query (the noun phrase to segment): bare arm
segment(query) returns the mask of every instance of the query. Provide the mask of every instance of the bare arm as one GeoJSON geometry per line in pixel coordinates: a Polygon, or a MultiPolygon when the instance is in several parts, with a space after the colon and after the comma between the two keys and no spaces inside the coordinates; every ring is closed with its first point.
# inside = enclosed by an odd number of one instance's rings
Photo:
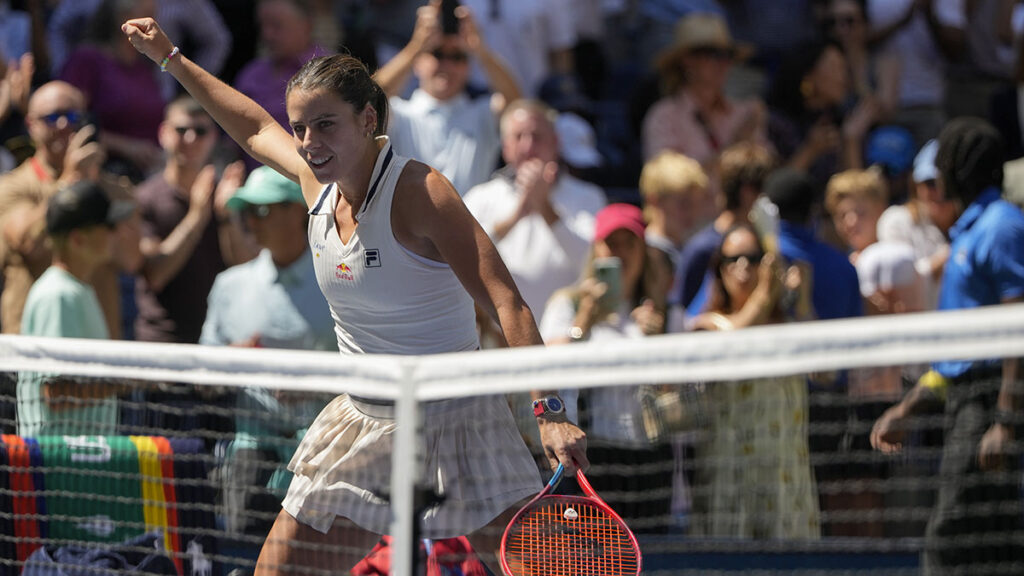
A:
{"type": "MultiPolygon", "coordinates": [[[[179,54],[169,61],[166,68],[179,82],[210,114],[219,125],[248,153],[256,159],[296,182],[313,182],[314,178],[308,167],[295,150],[292,137],[258,104],[189,60],[186,56],[179,54]]],[[[129,20],[121,28],[136,49],[158,64],[171,52],[174,46],[154,20],[150,18],[129,20]]]]}
{"type": "MultiPolygon", "coordinates": [[[[419,163],[409,163],[396,191],[395,212],[392,217],[396,236],[401,243],[418,254],[448,263],[463,286],[481,309],[497,322],[510,346],[543,345],[532,313],[521,296],[511,276],[487,234],[471,215],[450,183],[439,173],[419,163]]],[[[560,462],[566,466],[568,472],[587,467],[585,434],[562,414],[558,417],[545,415],[538,418],[541,439],[553,468],[560,462]]],[[[548,395],[551,391],[534,391],[531,395],[535,399],[548,395]]]]}
{"type": "Polygon", "coordinates": [[[417,56],[436,47],[440,40],[441,32],[438,20],[440,0],[432,0],[430,3],[417,9],[417,18],[413,34],[409,42],[374,74],[374,79],[381,87],[387,96],[391,97],[400,93],[408,80],[417,56]]]}
{"type": "Polygon", "coordinates": [[[200,172],[192,186],[188,211],[183,219],[162,242],[152,238],[144,238],[139,244],[145,261],[140,271],[153,291],[159,292],[172,280],[177,276],[194,252],[213,214],[211,201],[214,187],[215,172],[213,165],[208,165],[200,172]]]}
{"type": "Polygon", "coordinates": [[[468,51],[476,57],[487,77],[492,90],[504,99],[499,111],[506,105],[520,98],[522,93],[517,81],[500,57],[490,50],[479,31],[474,17],[470,9],[463,5],[458,8],[457,13],[460,23],[460,33],[466,44],[468,51]]]}

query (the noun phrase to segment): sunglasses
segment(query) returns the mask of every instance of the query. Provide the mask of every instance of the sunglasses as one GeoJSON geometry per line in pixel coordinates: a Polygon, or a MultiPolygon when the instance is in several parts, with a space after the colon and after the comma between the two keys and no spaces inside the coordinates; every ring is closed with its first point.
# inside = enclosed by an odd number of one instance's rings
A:
{"type": "Polygon", "coordinates": [[[712,59],[722,61],[732,60],[733,56],[733,51],[730,49],[711,46],[702,46],[691,49],[690,54],[696,57],[712,59]]]}
{"type": "Polygon", "coordinates": [[[467,62],[468,58],[468,54],[460,51],[448,52],[441,50],[434,50],[432,53],[433,57],[440,61],[446,60],[457,63],[467,62]]]}
{"type": "Polygon", "coordinates": [[[59,123],[61,119],[65,120],[69,126],[77,126],[81,124],[84,119],[84,114],[73,110],[63,110],[40,116],[38,118],[50,126],[55,126],[59,123]]]}
{"type": "Polygon", "coordinates": [[[206,126],[177,126],[173,129],[181,136],[185,136],[190,130],[194,132],[196,136],[200,138],[204,137],[212,131],[212,129],[206,126]]]}
{"type": "Polygon", "coordinates": [[[827,28],[846,27],[846,28],[853,27],[858,22],[858,18],[853,15],[843,15],[841,16],[829,16],[824,18],[824,24],[827,28]]]}
{"type": "Polygon", "coordinates": [[[738,263],[741,259],[745,259],[749,264],[754,265],[759,264],[762,260],[765,254],[761,253],[752,253],[748,254],[739,254],[730,256],[722,255],[721,260],[723,266],[729,266],[738,263]]]}

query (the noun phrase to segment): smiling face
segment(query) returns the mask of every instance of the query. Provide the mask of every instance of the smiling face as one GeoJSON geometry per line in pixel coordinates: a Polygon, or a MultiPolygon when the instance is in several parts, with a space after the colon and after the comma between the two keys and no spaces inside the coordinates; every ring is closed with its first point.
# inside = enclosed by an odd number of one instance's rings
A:
{"type": "Polygon", "coordinates": [[[877,241],[877,224],[880,217],[885,208],[881,203],[868,198],[850,195],[840,200],[836,205],[833,211],[833,221],[837,232],[844,242],[854,251],[858,252],[877,241]]]}
{"type": "Polygon", "coordinates": [[[287,99],[287,110],[297,152],[306,162],[319,182],[325,184],[339,181],[348,173],[356,160],[362,158],[367,146],[373,145],[373,133],[378,121],[376,111],[368,104],[359,111],[330,90],[320,89],[309,91],[296,88],[290,92],[287,99]]]}
{"type": "Polygon", "coordinates": [[[217,128],[213,121],[205,112],[191,114],[182,108],[171,105],[168,109],[165,121],[161,124],[158,135],[161,146],[176,163],[198,170],[207,162],[217,141],[217,128]]]}
{"type": "Polygon", "coordinates": [[[41,153],[46,156],[47,162],[54,166],[61,166],[71,137],[84,121],[85,101],[80,92],[71,85],[61,81],[55,81],[42,86],[30,97],[26,118],[27,128],[33,142],[41,153]]]}

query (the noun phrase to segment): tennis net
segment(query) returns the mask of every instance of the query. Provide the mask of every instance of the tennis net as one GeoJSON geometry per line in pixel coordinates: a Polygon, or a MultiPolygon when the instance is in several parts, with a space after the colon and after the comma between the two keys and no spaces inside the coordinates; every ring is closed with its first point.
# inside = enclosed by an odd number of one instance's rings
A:
{"type": "MultiPolygon", "coordinates": [[[[941,552],[951,549],[996,573],[1024,573],[1020,559],[1004,551],[1021,545],[1020,475],[1015,461],[989,473],[1005,491],[976,499],[971,514],[1000,514],[1007,522],[995,531],[969,526],[943,540],[925,539],[926,524],[936,508],[943,449],[956,444],[943,436],[947,410],[939,403],[911,420],[898,453],[874,451],[869,440],[873,424],[936,362],[1024,357],[1024,304],[965,311],[761,327],[731,332],[670,335],[630,341],[420,357],[374,356],[351,357],[322,353],[0,336],[0,574],[38,573],[47,562],[118,554],[128,562],[145,558],[154,573],[222,574],[251,572],[291,478],[285,466],[317,413],[345,392],[371,407],[394,402],[393,471],[356,466],[359,486],[371,486],[389,502],[390,560],[370,554],[359,565],[366,575],[389,568],[406,575],[430,551],[427,571],[463,560],[439,557],[442,541],[418,544],[420,528],[428,530],[436,504],[422,499],[457,490],[444,481],[416,481],[443,451],[423,434],[446,424],[442,401],[485,397],[508,403],[536,462],[537,490],[547,469],[527,396],[531,389],[559,390],[588,434],[591,483],[639,536],[646,574],[918,574],[927,542],[943,542],[941,552]]],[[[980,369],[948,388],[947,404],[993,397],[999,370],[980,369]]],[[[308,555],[368,554],[374,541],[312,544],[308,555]]],[[[468,456],[501,464],[506,445],[479,446],[468,456]]],[[[313,428],[321,445],[349,432],[313,428]]],[[[473,427],[485,431],[494,421],[482,414],[473,427]]],[[[453,555],[467,544],[452,540],[453,555]]],[[[571,478],[559,490],[574,491],[571,478]]],[[[487,560],[492,550],[475,551],[487,560]]]]}

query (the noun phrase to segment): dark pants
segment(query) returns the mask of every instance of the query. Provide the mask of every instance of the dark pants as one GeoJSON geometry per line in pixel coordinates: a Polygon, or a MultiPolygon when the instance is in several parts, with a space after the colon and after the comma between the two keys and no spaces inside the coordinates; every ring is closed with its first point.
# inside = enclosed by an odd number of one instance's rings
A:
{"type": "Polygon", "coordinates": [[[1015,451],[1000,470],[980,471],[977,460],[979,442],[990,426],[1001,379],[991,372],[977,376],[961,378],[950,384],[946,409],[945,440],[940,468],[940,485],[936,504],[927,528],[923,561],[924,575],[929,576],[960,574],[979,575],[1024,574],[1024,550],[1022,546],[1021,527],[1019,454],[1015,451]]]}

